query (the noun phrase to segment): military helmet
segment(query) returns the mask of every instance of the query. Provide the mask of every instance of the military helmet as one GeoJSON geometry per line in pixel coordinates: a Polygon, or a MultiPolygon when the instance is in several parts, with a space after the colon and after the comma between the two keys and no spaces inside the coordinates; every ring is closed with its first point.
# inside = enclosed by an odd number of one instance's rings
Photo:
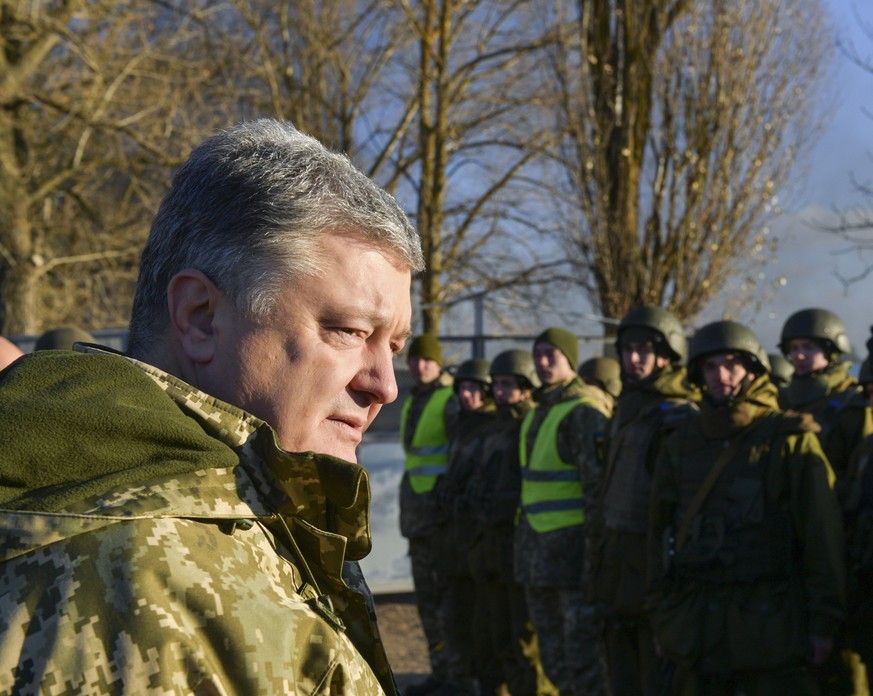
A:
{"type": "Polygon", "coordinates": [[[768,353],[768,359],[770,363],[770,369],[771,381],[779,387],[785,387],[790,383],[794,373],[794,368],[791,362],[780,354],[776,353],[768,353]]]}
{"type": "Polygon", "coordinates": [[[579,376],[587,383],[599,387],[612,396],[618,398],[622,387],[621,376],[621,366],[617,360],[607,357],[595,357],[583,362],[578,371],[579,376]]]}
{"type": "Polygon", "coordinates": [[[825,309],[809,308],[794,313],[786,321],[782,329],[779,347],[783,354],[787,355],[789,351],[788,346],[789,341],[793,339],[811,339],[823,342],[827,345],[823,349],[832,354],[851,353],[851,346],[845,325],[837,315],[825,309]]]}
{"type": "Polygon", "coordinates": [[[689,345],[688,364],[689,379],[699,385],[702,381],[701,362],[704,357],[717,353],[741,353],[752,362],[755,367],[760,367],[769,373],[770,367],[768,358],[757,337],[748,327],[733,321],[726,320],[711,323],[699,328],[692,338],[689,345]]]}
{"type": "Polygon", "coordinates": [[[540,386],[540,381],[537,374],[531,353],[529,351],[516,349],[502,352],[495,357],[491,363],[489,371],[491,376],[500,375],[513,375],[524,379],[534,388],[540,386]]]}
{"type": "Polygon", "coordinates": [[[89,333],[75,326],[62,326],[45,331],[36,341],[34,347],[34,351],[43,350],[72,350],[74,344],[78,342],[85,343],[96,343],[95,338],[89,333]]]}
{"type": "Polygon", "coordinates": [[[487,386],[491,384],[491,377],[489,373],[489,365],[488,360],[477,358],[467,360],[460,364],[454,374],[454,383],[456,391],[459,382],[466,380],[478,382],[487,386]]]}
{"type": "Polygon", "coordinates": [[[642,306],[631,310],[621,319],[617,332],[616,348],[621,351],[622,332],[632,328],[648,330],[652,332],[655,339],[665,351],[673,362],[678,362],[685,358],[687,347],[687,342],[683,328],[679,320],[668,311],[656,306],[642,306]]]}

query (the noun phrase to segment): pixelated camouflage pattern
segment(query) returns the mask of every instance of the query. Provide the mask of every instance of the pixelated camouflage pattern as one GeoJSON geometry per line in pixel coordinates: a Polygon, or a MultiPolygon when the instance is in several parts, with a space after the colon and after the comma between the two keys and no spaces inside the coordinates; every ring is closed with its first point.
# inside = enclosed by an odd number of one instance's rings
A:
{"type": "Polygon", "coordinates": [[[562,696],[603,696],[607,693],[603,655],[599,644],[600,622],[592,605],[586,602],[583,591],[571,589],[528,587],[524,589],[528,607],[538,638],[540,655],[544,672],[562,696]]]}
{"type": "MultiPolygon", "coordinates": [[[[396,690],[373,617],[369,594],[356,563],[370,548],[368,515],[369,487],[366,472],[357,465],[324,456],[283,452],[268,425],[151,367],[128,360],[149,374],[178,408],[178,418],[191,418],[238,455],[239,467],[209,468],[99,491],[99,484],[61,512],[0,511],[0,693],[158,693],[344,695],[395,694],[396,690]]],[[[79,437],[99,437],[104,434],[82,433],[79,437]]]]}
{"type": "MultiPolygon", "coordinates": [[[[446,571],[446,560],[442,552],[447,532],[448,514],[439,500],[442,483],[442,476],[437,482],[434,489],[427,493],[418,494],[413,491],[407,474],[405,470],[399,487],[400,533],[409,540],[409,553],[418,611],[428,645],[428,654],[432,673],[441,680],[448,680],[451,667],[445,648],[445,632],[443,616],[445,611],[444,582],[446,571]]],[[[404,445],[408,449],[425,406],[435,390],[453,384],[449,373],[441,373],[440,377],[429,385],[415,386],[411,391],[405,431],[401,435],[404,445]]],[[[446,404],[444,413],[447,434],[456,433],[460,402],[454,394],[446,404]]]]}
{"type": "MultiPolygon", "coordinates": [[[[575,398],[585,398],[587,403],[574,408],[560,424],[557,437],[558,451],[564,462],[576,464],[579,469],[583,493],[583,507],[586,519],[590,519],[599,492],[605,453],[604,448],[605,433],[608,423],[607,403],[600,390],[585,384],[577,377],[564,383],[539,390],[536,395],[537,404],[527,438],[528,447],[532,449],[541,426],[551,406],[575,398]]],[[[573,526],[541,534],[534,531],[522,513],[516,528],[514,547],[516,581],[524,585],[578,589],[582,588],[585,551],[585,535],[583,526],[573,526]]]]}

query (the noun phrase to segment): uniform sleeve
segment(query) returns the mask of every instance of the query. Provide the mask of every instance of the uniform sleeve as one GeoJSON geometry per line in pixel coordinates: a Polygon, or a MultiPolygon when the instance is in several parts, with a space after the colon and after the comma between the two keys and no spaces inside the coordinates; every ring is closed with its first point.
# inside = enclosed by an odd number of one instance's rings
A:
{"type": "Polygon", "coordinates": [[[649,612],[658,607],[668,575],[667,557],[664,540],[667,532],[675,522],[675,516],[679,498],[678,477],[676,453],[669,436],[655,459],[649,510],[648,557],[646,586],[647,590],[646,604],[649,612]]]}
{"type": "Polygon", "coordinates": [[[256,694],[303,693],[324,696],[336,693],[360,696],[384,693],[375,675],[344,633],[294,590],[302,585],[292,565],[277,555],[259,526],[226,534],[214,524],[175,519],[130,520],[58,541],[5,562],[0,573],[0,693],[235,693],[256,694]]]}
{"type": "Polygon", "coordinates": [[[789,467],[788,477],[791,483],[791,512],[800,547],[802,572],[810,625],[810,633],[814,635],[833,636],[844,619],[846,609],[844,545],[841,513],[833,488],[834,474],[816,436],[807,432],[797,436],[789,436],[783,445],[789,467]]]}
{"type": "Polygon", "coordinates": [[[563,461],[575,463],[578,469],[583,491],[583,503],[586,519],[593,519],[594,510],[599,494],[605,462],[605,439],[608,422],[607,417],[596,409],[582,404],[571,411],[561,424],[558,431],[558,445],[559,453],[563,461]]]}
{"type": "Polygon", "coordinates": [[[837,415],[835,424],[828,435],[826,445],[826,453],[829,461],[839,481],[843,481],[846,476],[851,456],[854,451],[866,437],[873,433],[873,416],[868,406],[859,407],[853,403],[840,411],[837,415]]]}

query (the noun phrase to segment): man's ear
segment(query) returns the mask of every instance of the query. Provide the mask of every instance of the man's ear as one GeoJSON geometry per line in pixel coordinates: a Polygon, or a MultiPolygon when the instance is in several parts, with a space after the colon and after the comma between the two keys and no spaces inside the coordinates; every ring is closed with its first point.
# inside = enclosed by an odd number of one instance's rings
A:
{"type": "Polygon", "coordinates": [[[210,363],[215,353],[214,331],[213,323],[217,307],[223,296],[221,292],[207,276],[195,269],[184,269],[175,275],[169,283],[167,292],[169,313],[175,340],[190,361],[202,364],[210,363]]]}

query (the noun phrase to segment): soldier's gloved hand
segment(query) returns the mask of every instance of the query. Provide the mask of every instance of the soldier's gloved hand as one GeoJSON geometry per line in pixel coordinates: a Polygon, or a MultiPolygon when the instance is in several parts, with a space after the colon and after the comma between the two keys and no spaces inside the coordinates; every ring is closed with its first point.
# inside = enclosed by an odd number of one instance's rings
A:
{"type": "Polygon", "coordinates": [[[827,659],[831,652],[834,644],[833,637],[829,636],[822,636],[810,635],[811,655],[811,663],[818,665],[823,664],[827,659]]]}

